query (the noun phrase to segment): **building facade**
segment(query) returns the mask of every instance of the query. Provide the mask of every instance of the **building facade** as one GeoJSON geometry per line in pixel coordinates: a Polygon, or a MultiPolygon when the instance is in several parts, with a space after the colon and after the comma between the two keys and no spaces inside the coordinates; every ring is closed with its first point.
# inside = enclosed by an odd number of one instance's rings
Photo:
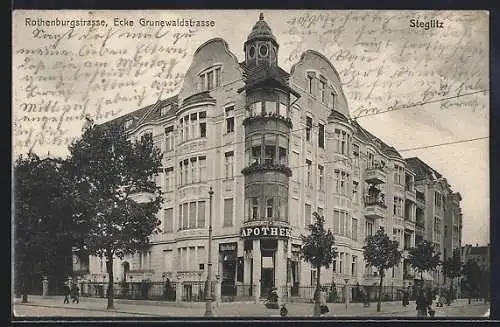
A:
{"type": "MultiPolygon", "coordinates": [[[[461,249],[462,221],[462,214],[460,204],[462,198],[460,192],[454,192],[451,187],[443,176],[420,159],[415,157],[406,159],[408,167],[415,173],[415,186],[417,190],[417,195],[421,198],[424,203],[419,206],[422,208],[417,208],[417,225],[423,226],[423,233],[418,238],[417,244],[420,239],[424,239],[432,241],[435,245],[437,251],[441,252],[441,260],[443,261],[453,256],[453,251],[461,249]]],[[[436,270],[431,273],[435,285],[442,285],[447,278],[443,275],[442,266],[438,266],[436,270]]]]}
{"type": "MultiPolygon", "coordinates": [[[[377,272],[365,267],[362,250],[366,236],[373,235],[380,226],[400,244],[402,250],[414,247],[416,239],[432,237],[432,223],[427,223],[427,203],[431,203],[429,190],[421,189],[416,180],[416,175],[397,151],[370,133],[349,117],[349,110],[338,73],[331,63],[321,54],[311,50],[305,51],[289,73],[278,66],[279,44],[262,14],[243,44],[245,59],[240,63],[222,38],[208,40],[196,50],[179,94],[118,118],[113,121],[124,125],[132,137],[138,137],[151,132],[155,145],[163,151],[163,173],[156,177],[165,195],[164,209],[159,213],[162,233],[150,237],[150,250],[115,262],[116,281],[142,279],[161,280],[162,276],[185,281],[205,280],[206,274],[209,217],[212,206],[214,245],[212,251],[215,274],[222,280],[222,295],[233,293],[237,285],[255,285],[256,295],[265,294],[273,287],[287,286],[292,295],[302,286],[315,285],[316,271],[300,258],[301,234],[305,234],[315,211],[325,217],[326,225],[334,233],[339,254],[331,268],[321,273],[321,283],[345,284],[346,278],[350,284],[371,285],[378,283],[377,272]],[[211,205],[208,191],[211,186],[214,192],[211,205]]],[[[386,285],[403,286],[404,279],[412,280],[412,275],[406,274],[402,262],[383,279],[386,285]]],[[[91,279],[105,279],[105,261],[92,257],[89,263],[91,279]]]]}

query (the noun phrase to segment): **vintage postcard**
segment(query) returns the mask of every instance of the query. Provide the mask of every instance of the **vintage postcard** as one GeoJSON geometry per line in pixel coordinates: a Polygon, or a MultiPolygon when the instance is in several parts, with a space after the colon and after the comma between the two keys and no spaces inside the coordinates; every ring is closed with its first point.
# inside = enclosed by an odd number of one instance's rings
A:
{"type": "Polygon", "coordinates": [[[361,319],[382,317],[451,318],[489,316],[490,281],[489,106],[489,13],[485,11],[321,10],[53,10],[18,10],[13,12],[12,82],[13,170],[13,312],[18,319],[29,317],[142,317],[203,319],[207,317],[340,317],[361,319]]]}

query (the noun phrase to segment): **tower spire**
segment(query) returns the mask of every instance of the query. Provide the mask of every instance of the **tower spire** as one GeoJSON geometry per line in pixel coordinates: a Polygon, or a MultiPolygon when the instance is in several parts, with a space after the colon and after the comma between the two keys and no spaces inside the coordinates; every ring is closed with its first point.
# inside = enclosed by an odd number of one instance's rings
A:
{"type": "Polygon", "coordinates": [[[264,16],[262,12],[261,12],[259,18],[259,20],[262,20],[260,21],[264,20],[264,16]]]}

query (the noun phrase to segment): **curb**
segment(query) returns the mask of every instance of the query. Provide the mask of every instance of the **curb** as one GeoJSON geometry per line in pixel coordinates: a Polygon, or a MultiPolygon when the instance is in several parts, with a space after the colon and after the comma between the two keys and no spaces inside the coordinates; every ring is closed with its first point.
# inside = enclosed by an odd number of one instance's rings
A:
{"type": "MultiPolygon", "coordinates": [[[[99,312],[106,312],[106,313],[110,312],[128,314],[140,316],[146,316],[161,317],[165,315],[160,315],[148,313],[136,313],[127,311],[115,310],[108,310],[89,308],[81,307],[83,308],[65,307],[54,305],[48,305],[32,303],[18,303],[18,305],[33,306],[37,307],[56,308],[62,308],[72,310],[94,311],[99,312]]],[[[26,316],[20,316],[23,317],[28,317],[26,316]]]]}

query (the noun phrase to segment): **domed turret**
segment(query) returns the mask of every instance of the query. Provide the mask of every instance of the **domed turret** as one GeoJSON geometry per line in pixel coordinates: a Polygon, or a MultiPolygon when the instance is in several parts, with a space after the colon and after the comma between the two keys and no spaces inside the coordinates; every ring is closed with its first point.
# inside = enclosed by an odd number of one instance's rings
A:
{"type": "Polygon", "coordinates": [[[270,66],[272,65],[277,66],[277,53],[279,45],[278,44],[276,38],[273,34],[271,29],[265,20],[263,13],[261,13],[259,19],[253,27],[244,45],[245,56],[245,60],[247,67],[258,66],[263,65],[270,66]]]}
{"type": "Polygon", "coordinates": [[[268,24],[264,21],[264,17],[263,13],[260,13],[259,21],[254,25],[251,32],[248,36],[247,41],[249,41],[255,39],[270,38],[274,40],[276,43],[276,39],[275,37],[272,33],[272,31],[268,24]]]}

